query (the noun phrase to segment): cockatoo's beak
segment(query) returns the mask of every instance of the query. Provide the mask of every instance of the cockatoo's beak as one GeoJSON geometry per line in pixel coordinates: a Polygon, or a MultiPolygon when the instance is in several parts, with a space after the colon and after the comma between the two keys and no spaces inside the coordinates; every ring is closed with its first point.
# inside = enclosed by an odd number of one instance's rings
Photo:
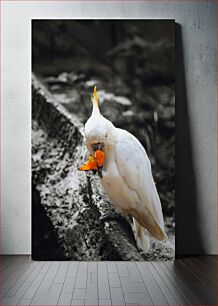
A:
{"type": "Polygon", "coordinates": [[[102,144],[104,143],[95,143],[91,144],[91,146],[93,150],[94,151],[98,150],[102,150],[104,145],[102,144]]]}

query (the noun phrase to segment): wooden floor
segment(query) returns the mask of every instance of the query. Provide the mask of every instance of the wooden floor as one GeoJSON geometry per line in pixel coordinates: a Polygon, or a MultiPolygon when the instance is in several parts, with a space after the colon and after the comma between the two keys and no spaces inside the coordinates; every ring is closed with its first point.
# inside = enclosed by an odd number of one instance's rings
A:
{"type": "Polygon", "coordinates": [[[175,262],[164,262],[160,263],[154,262],[88,262],[32,262],[29,256],[3,256],[1,259],[1,300],[0,305],[217,305],[216,295],[217,283],[217,275],[216,271],[217,259],[215,256],[195,257],[180,259],[175,262]]]}

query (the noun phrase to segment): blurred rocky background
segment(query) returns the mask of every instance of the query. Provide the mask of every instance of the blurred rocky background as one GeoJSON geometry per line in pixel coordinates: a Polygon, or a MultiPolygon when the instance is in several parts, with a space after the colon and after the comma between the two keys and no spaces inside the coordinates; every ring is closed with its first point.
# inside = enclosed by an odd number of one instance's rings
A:
{"type": "MultiPolygon", "coordinates": [[[[118,127],[126,129],[137,137],[145,148],[151,161],[153,174],[161,200],[168,233],[173,239],[175,228],[175,218],[174,214],[175,200],[175,93],[174,89],[175,73],[175,51],[174,22],[165,20],[133,20],[129,21],[83,20],[32,20],[32,70],[48,89],[59,103],[63,105],[70,113],[76,115],[79,121],[85,123],[91,113],[91,106],[90,98],[95,84],[99,94],[101,112],[118,127]]],[[[51,225],[47,226],[46,215],[39,209],[36,203],[40,202],[34,185],[33,208],[33,246],[36,257],[40,257],[44,241],[42,237],[50,232],[50,247],[54,242],[54,250],[59,237],[54,237],[51,225]],[[44,221],[46,229],[37,225],[41,217],[44,221]]],[[[55,260],[61,256],[54,255],[55,260]]],[[[45,253],[43,259],[47,258],[45,253]]]]}

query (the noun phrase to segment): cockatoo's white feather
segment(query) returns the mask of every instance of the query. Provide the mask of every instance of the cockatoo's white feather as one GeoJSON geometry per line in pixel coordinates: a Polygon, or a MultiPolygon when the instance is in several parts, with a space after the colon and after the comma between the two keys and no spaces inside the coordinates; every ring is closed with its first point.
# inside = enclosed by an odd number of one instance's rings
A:
{"type": "Polygon", "coordinates": [[[120,211],[130,215],[134,218],[134,229],[137,243],[139,247],[143,247],[147,252],[149,245],[149,239],[146,235],[145,229],[152,235],[159,240],[163,240],[166,236],[164,229],[164,224],[161,205],[155,184],[152,175],[150,162],[145,150],[139,141],[133,135],[126,131],[115,127],[111,122],[102,116],[94,99],[93,104],[93,110],[92,115],[87,122],[85,126],[85,138],[87,147],[92,154],[92,145],[98,143],[103,143],[105,155],[105,161],[102,174],[101,183],[106,193],[114,206],[120,211]]]}

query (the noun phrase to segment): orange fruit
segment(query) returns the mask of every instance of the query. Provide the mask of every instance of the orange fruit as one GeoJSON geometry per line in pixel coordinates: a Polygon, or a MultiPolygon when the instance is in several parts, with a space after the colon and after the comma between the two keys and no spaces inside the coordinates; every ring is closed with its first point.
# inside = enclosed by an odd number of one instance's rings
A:
{"type": "Polygon", "coordinates": [[[103,166],[104,162],[104,152],[100,150],[96,150],[93,157],[93,155],[90,155],[88,161],[83,165],[79,167],[79,170],[84,171],[97,170],[103,166]]]}
{"type": "Polygon", "coordinates": [[[94,157],[96,161],[96,163],[99,169],[100,168],[104,165],[104,163],[105,155],[103,151],[99,150],[96,150],[94,154],[94,157]]]}

